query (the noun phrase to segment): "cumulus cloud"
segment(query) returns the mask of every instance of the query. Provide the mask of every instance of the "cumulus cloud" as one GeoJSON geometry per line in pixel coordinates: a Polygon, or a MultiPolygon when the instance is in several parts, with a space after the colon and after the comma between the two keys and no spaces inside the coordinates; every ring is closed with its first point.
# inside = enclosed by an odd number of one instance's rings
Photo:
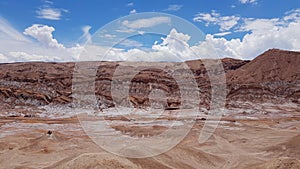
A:
{"type": "MultiPolygon", "coordinates": [[[[228,57],[240,59],[252,59],[270,48],[276,48],[288,50],[300,50],[300,10],[297,9],[289,12],[281,18],[273,18],[269,19],[263,18],[240,18],[240,22],[231,28],[234,32],[229,31],[206,35],[205,40],[194,46],[189,46],[188,42],[190,38],[188,34],[183,34],[174,29],[170,31],[169,35],[162,39],[161,43],[156,42],[152,47],[152,51],[143,51],[139,49],[134,49],[126,51],[120,50],[115,50],[108,55],[112,60],[117,59],[135,61],[178,61],[178,57],[181,60],[187,60],[203,58],[216,58],[216,56],[223,57],[228,57]],[[221,37],[235,32],[242,32],[246,34],[241,38],[236,38],[228,39],[221,37]],[[115,58],[114,59],[114,54],[121,57],[115,58]]],[[[213,21],[217,20],[211,19],[213,21]]]]}
{"type": "Polygon", "coordinates": [[[300,10],[295,10],[282,18],[262,19],[245,18],[243,24],[239,27],[238,31],[244,31],[248,32],[243,38],[239,39],[234,39],[228,40],[224,38],[217,38],[212,35],[207,35],[204,43],[202,44],[208,43],[214,46],[214,47],[218,52],[220,56],[225,57],[231,57],[245,59],[251,59],[255,57],[266,50],[272,48],[276,48],[288,50],[300,50],[300,30],[300,19],[297,17],[300,12],[300,10]]]}
{"type": "Polygon", "coordinates": [[[128,50],[114,47],[114,48],[99,46],[88,45],[85,50],[81,56],[80,60],[96,60],[119,61],[182,61],[187,60],[193,58],[194,55],[191,55],[191,50],[188,43],[191,37],[189,35],[178,32],[176,29],[172,29],[168,35],[164,38],[162,38],[162,43],[155,42],[151,48],[144,49],[139,47],[143,47],[141,43],[128,39],[121,42],[120,45],[128,47],[134,47],[128,50]],[[96,55],[100,53],[107,55],[102,56],[96,55]]]}
{"type": "Polygon", "coordinates": [[[28,35],[34,38],[42,44],[46,46],[46,47],[55,48],[63,49],[64,47],[62,44],[58,43],[59,42],[55,39],[54,39],[52,34],[55,30],[55,28],[50,26],[38,24],[35,24],[30,27],[26,28],[24,32],[25,35],[28,35]]]}
{"type": "Polygon", "coordinates": [[[220,14],[213,10],[211,13],[198,13],[193,19],[193,21],[197,22],[201,22],[205,23],[206,26],[208,26],[211,24],[220,26],[220,31],[227,31],[229,30],[238,24],[238,22],[240,19],[240,17],[236,16],[221,16],[220,14]]]}
{"type": "MultiPolygon", "coordinates": [[[[24,30],[24,35],[14,29],[7,23],[1,25],[6,25],[7,29],[13,31],[8,31],[4,32],[0,26],[0,62],[27,61],[77,61],[86,60],[131,61],[180,61],[203,58],[216,58],[216,56],[246,59],[252,59],[263,52],[270,48],[277,48],[289,50],[300,50],[300,9],[296,9],[285,13],[284,17],[267,19],[265,18],[240,18],[239,16],[225,17],[217,14],[206,16],[206,20],[221,26],[220,20],[226,21],[230,18],[238,17],[240,22],[230,27],[228,31],[222,31],[218,33],[206,35],[205,40],[194,45],[189,45],[190,35],[179,32],[175,29],[170,30],[169,34],[161,39],[161,42],[155,42],[150,48],[144,49],[140,42],[128,39],[121,42],[119,48],[115,47],[95,46],[88,44],[85,49],[81,46],[77,45],[71,48],[68,48],[58,42],[53,36],[54,28],[46,25],[33,25],[24,30]],[[227,39],[222,36],[237,32],[246,34],[240,38],[227,39]],[[25,35],[35,38],[37,42],[29,40],[25,35]],[[18,41],[20,39],[26,39],[30,42],[18,41]],[[13,39],[9,41],[3,39],[13,39]],[[126,47],[124,50],[120,46],[126,47]],[[79,56],[82,51],[84,53],[79,56]]],[[[120,23],[129,30],[136,31],[140,28],[147,28],[164,23],[170,23],[170,18],[166,17],[154,17],[128,21],[120,23]]],[[[83,27],[83,39],[90,39],[90,25],[83,27]]],[[[103,36],[107,38],[119,38],[114,34],[104,34],[103,36]]]]}
{"type": "Polygon", "coordinates": [[[182,56],[188,53],[185,51],[187,51],[189,47],[188,42],[189,41],[191,37],[189,35],[181,33],[178,33],[176,29],[172,29],[167,37],[161,39],[163,40],[161,44],[157,44],[157,41],[152,47],[152,49],[156,51],[164,51],[164,53],[169,52],[179,57],[182,56]]]}
{"type": "Polygon", "coordinates": [[[169,5],[167,9],[163,10],[166,11],[176,11],[180,10],[183,6],[182,5],[172,4],[173,5],[169,5]]]}
{"type": "MultiPolygon", "coordinates": [[[[25,29],[23,34],[19,32],[15,29],[6,21],[4,22],[0,22],[0,62],[13,62],[36,61],[75,61],[83,49],[83,47],[79,45],[75,45],[72,47],[66,47],[58,42],[53,36],[53,32],[55,29],[51,26],[35,24],[25,29]],[[30,36],[37,41],[34,41],[28,37],[30,36]]],[[[2,18],[0,21],[4,21],[2,18]]]]}
{"type": "MultiPolygon", "coordinates": [[[[128,50],[123,49],[119,48],[106,48],[102,46],[97,46],[89,45],[81,56],[80,60],[84,60],[88,58],[88,60],[96,60],[119,61],[153,61],[151,62],[160,61],[182,61],[194,59],[198,59],[203,56],[204,56],[203,51],[199,45],[195,52],[192,45],[192,48],[188,43],[191,37],[190,35],[179,32],[175,29],[172,29],[166,37],[162,37],[160,44],[157,40],[150,49],[136,48],[137,47],[141,47],[142,44],[140,44],[137,42],[132,42],[128,43],[128,47],[135,47],[128,50]],[[95,55],[100,53],[105,53],[105,56],[95,55]]],[[[206,53],[205,56],[209,56],[206,53]]]]}
{"type": "Polygon", "coordinates": [[[166,23],[170,23],[171,21],[172,20],[168,17],[150,17],[152,18],[140,19],[134,20],[132,21],[126,20],[122,22],[122,25],[132,29],[134,29],[147,28],[155,26],[161,24],[166,23]]]}

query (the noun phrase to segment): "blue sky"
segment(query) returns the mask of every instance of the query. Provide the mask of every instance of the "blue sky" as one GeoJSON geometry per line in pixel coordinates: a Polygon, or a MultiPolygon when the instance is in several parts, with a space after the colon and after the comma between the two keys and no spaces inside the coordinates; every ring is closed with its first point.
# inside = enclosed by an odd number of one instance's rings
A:
{"type": "MultiPolygon", "coordinates": [[[[202,0],[194,1],[162,0],[164,1],[154,0],[149,1],[93,0],[88,1],[80,0],[29,0],[23,1],[17,0],[0,0],[0,36],[2,41],[10,36],[22,38],[30,44],[27,48],[34,48],[40,45],[39,43],[53,43],[55,47],[67,49],[65,55],[70,55],[71,48],[82,46],[89,36],[93,35],[99,29],[108,23],[119,18],[133,13],[152,12],[161,12],[174,15],[182,18],[192,23],[206,34],[206,41],[212,44],[221,57],[234,57],[246,59],[250,59],[268,48],[280,48],[290,50],[299,50],[299,34],[295,31],[298,27],[300,15],[300,1],[296,0],[291,1],[281,0],[232,0],[216,1],[202,0]],[[270,45],[259,46],[255,47],[255,44],[260,41],[266,43],[270,42],[270,45]],[[37,34],[31,32],[36,29],[48,33],[49,37],[40,32],[37,34]],[[290,39],[283,37],[291,37],[295,38],[294,42],[286,42],[290,39]],[[267,37],[262,39],[261,35],[265,35],[267,37]],[[282,38],[273,39],[278,36],[282,36],[282,38]],[[245,42],[251,40],[254,44],[245,42]],[[42,40],[49,38],[47,42],[42,40]],[[269,29],[274,30],[271,34],[269,29]],[[247,55],[246,47],[249,51],[247,55]],[[38,24],[39,26],[33,27],[38,24]]],[[[33,50],[28,51],[21,47],[21,43],[16,42],[16,48],[10,47],[12,49],[0,48],[0,58],[4,61],[18,61],[18,55],[10,52],[24,52],[20,60],[26,60],[28,54],[32,60],[48,60],[42,56],[43,51],[39,51],[35,54],[33,50]]],[[[58,56],[53,56],[58,53],[54,51],[51,55],[53,60],[69,60],[58,56]]],[[[48,47],[45,50],[48,54],[53,46],[48,47]]],[[[11,40],[9,44],[14,44],[13,38],[8,38],[11,40]]],[[[160,44],[162,40],[158,37],[160,44]]],[[[0,42],[0,44],[5,44],[5,42],[0,42]]],[[[194,44],[189,44],[192,48],[194,44]]]]}

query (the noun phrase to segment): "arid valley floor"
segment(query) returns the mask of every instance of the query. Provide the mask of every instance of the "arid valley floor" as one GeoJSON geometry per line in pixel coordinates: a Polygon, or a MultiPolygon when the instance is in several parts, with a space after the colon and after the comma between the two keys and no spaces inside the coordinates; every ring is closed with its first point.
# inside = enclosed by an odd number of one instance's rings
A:
{"type": "MultiPolygon", "coordinates": [[[[113,69],[117,67],[119,63],[102,63],[101,70],[97,70],[97,78],[95,84],[97,98],[103,103],[97,113],[110,124],[112,130],[102,130],[100,134],[111,134],[117,132],[137,138],[155,136],[169,128],[179,128],[184,122],[189,121],[194,123],[191,129],[183,140],[173,148],[157,156],[145,158],[129,158],[118,156],[106,151],[93,142],[84,130],[72,107],[72,79],[74,63],[22,63],[0,64],[0,168],[7,169],[55,168],[59,169],[76,168],[106,169],[115,168],[147,168],[151,169],[174,168],[189,168],[200,169],[223,168],[284,169],[289,168],[300,169],[300,71],[300,53],[274,49],[268,51],[251,61],[236,60],[227,58],[222,60],[226,78],[227,90],[226,103],[218,127],[204,143],[199,143],[199,136],[205,124],[215,124],[219,120],[204,112],[209,109],[210,98],[206,96],[211,92],[206,75],[202,75],[204,68],[200,61],[191,61],[187,62],[194,75],[201,93],[199,106],[202,113],[175,117],[171,116],[178,110],[179,103],[176,93],[176,83],[163,72],[149,70],[135,78],[136,85],[131,86],[131,101],[135,106],[148,105],[149,101],[139,92],[151,90],[145,84],[151,80],[163,78],[163,81],[154,81],[161,84],[158,88],[166,92],[173,100],[165,104],[165,112],[157,117],[148,115],[141,118],[142,123],[132,120],[136,118],[134,114],[127,114],[126,118],[121,114],[115,114],[103,113],[103,109],[108,111],[113,108],[112,97],[109,92],[113,69]],[[148,74],[155,75],[154,79],[148,74]]],[[[124,74],[118,78],[125,78],[126,72],[124,74]]]]}

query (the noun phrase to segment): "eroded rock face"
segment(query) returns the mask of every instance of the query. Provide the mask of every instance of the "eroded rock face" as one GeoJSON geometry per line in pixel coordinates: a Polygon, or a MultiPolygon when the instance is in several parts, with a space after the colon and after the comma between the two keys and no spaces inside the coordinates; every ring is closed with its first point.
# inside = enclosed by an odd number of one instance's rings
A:
{"type": "Polygon", "coordinates": [[[22,63],[4,64],[0,64],[0,95],[1,105],[11,107],[29,105],[35,106],[48,104],[52,103],[57,104],[63,104],[67,103],[71,101],[70,97],[72,92],[70,87],[72,83],[71,79],[74,66],[74,63],[48,63],[36,62],[34,63],[22,63]]]}
{"type": "MultiPolygon", "coordinates": [[[[221,60],[226,74],[228,88],[227,102],[233,101],[270,102],[280,102],[290,100],[299,104],[300,92],[300,52],[294,52],[277,50],[273,49],[266,52],[250,62],[246,61],[227,58],[221,60]]],[[[99,101],[99,107],[105,108],[115,106],[113,100],[125,105],[129,103],[136,107],[147,107],[152,101],[162,102],[165,109],[177,109],[181,104],[181,93],[178,83],[172,76],[176,74],[180,76],[184,74],[186,70],[182,69],[178,69],[168,72],[168,68],[179,66],[183,63],[156,63],[167,69],[162,70],[156,69],[146,69],[141,71],[132,78],[128,75],[136,68],[128,66],[119,76],[115,76],[115,71],[122,62],[93,62],[93,65],[98,65],[95,75],[88,80],[95,80],[95,92],[96,96],[99,101]],[[120,82],[120,86],[128,84],[129,97],[124,99],[121,94],[113,99],[111,93],[111,85],[113,80],[120,82]],[[166,94],[160,98],[148,98],[154,88],[166,94]],[[168,99],[160,100],[164,98],[168,99]]],[[[0,103],[2,109],[9,108],[13,108],[17,106],[35,106],[53,104],[68,104],[72,102],[72,84],[74,75],[79,72],[74,72],[75,63],[50,63],[37,62],[33,63],[22,63],[0,64],[0,103]]],[[[185,62],[195,78],[199,89],[200,96],[200,100],[191,101],[192,104],[199,104],[200,107],[209,108],[211,89],[210,83],[205,65],[199,60],[185,62]]],[[[187,85],[186,94],[193,95],[193,90],[187,85]]]]}
{"type": "Polygon", "coordinates": [[[238,100],[258,102],[271,102],[280,103],[285,102],[289,100],[299,103],[300,81],[300,66],[296,66],[300,64],[300,52],[285,51],[274,49],[272,49],[260,55],[249,63],[245,65],[234,71],[229,72],[227,75],[227,82],[229,90],[228,99],[233,100],[238,100]]]}

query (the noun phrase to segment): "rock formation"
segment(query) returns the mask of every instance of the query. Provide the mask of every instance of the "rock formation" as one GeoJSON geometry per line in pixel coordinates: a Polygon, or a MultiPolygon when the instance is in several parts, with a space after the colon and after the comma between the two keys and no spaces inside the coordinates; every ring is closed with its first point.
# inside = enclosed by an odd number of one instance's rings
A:
{"type": "MultiPolygon", "coordinates": [[[[227,106],[233,106],[231,101],[271,102],[281,102],[292,101],[299,104],[300,92],[300,67],[300,52],[285,51],[273,49],[260,55],[252,61],[246,61],[228,58],[222,59],[223,66],[226,73],[227,85],[228,85],[227,106]]],[[[34,62],[30,63],[20,63],[0,64],[0,101],[1,109],[10,109],[22,106],[57,105],[65,105],[71,103],[73,99],[72,92],[72,78],[74,74],[75,63],[55,63],[34,62]]],[[[149,95],[153,89],[163,90],[167,98],[164,105],[166,109],[178,108],[181,103],[179,86],[173,78],[165,70],[150,69],[141,71],[131,79],[127,76],[135,68],[129,67],[123,72],[122,76],[115,77],[114,73],[121,62],[94,62],[93,64],[98,64],[96,75],[90,80],[95,80],[95,93],[99,102],[103,108],[112,107],[114,104],[111,92],[111,85],[113,80],[119,80],[123,83],[131,83],[128,88],[130,97],[128,99],[135,107],[144,106],[149,106],[149,95]],[[153,86],[148,84],[158,84],[153,86]]],[[[195,60],[193,61],[186,61],[185,64],[189,67],[195,78],[200,91],[199,106],[209,107],[211,87],[206,68],[202,60],[195,60]]],[[[165,68],[170,65],[175,67],[182,63],[170,63],[165,68]]],[[[179,69],[172,73],[184,73],[185,70],[179,69]]],[[[123,105],[124,100],[120,100],[123,105]]],[[[157,63],[163,65],[166,63],[157,63]]]]}

